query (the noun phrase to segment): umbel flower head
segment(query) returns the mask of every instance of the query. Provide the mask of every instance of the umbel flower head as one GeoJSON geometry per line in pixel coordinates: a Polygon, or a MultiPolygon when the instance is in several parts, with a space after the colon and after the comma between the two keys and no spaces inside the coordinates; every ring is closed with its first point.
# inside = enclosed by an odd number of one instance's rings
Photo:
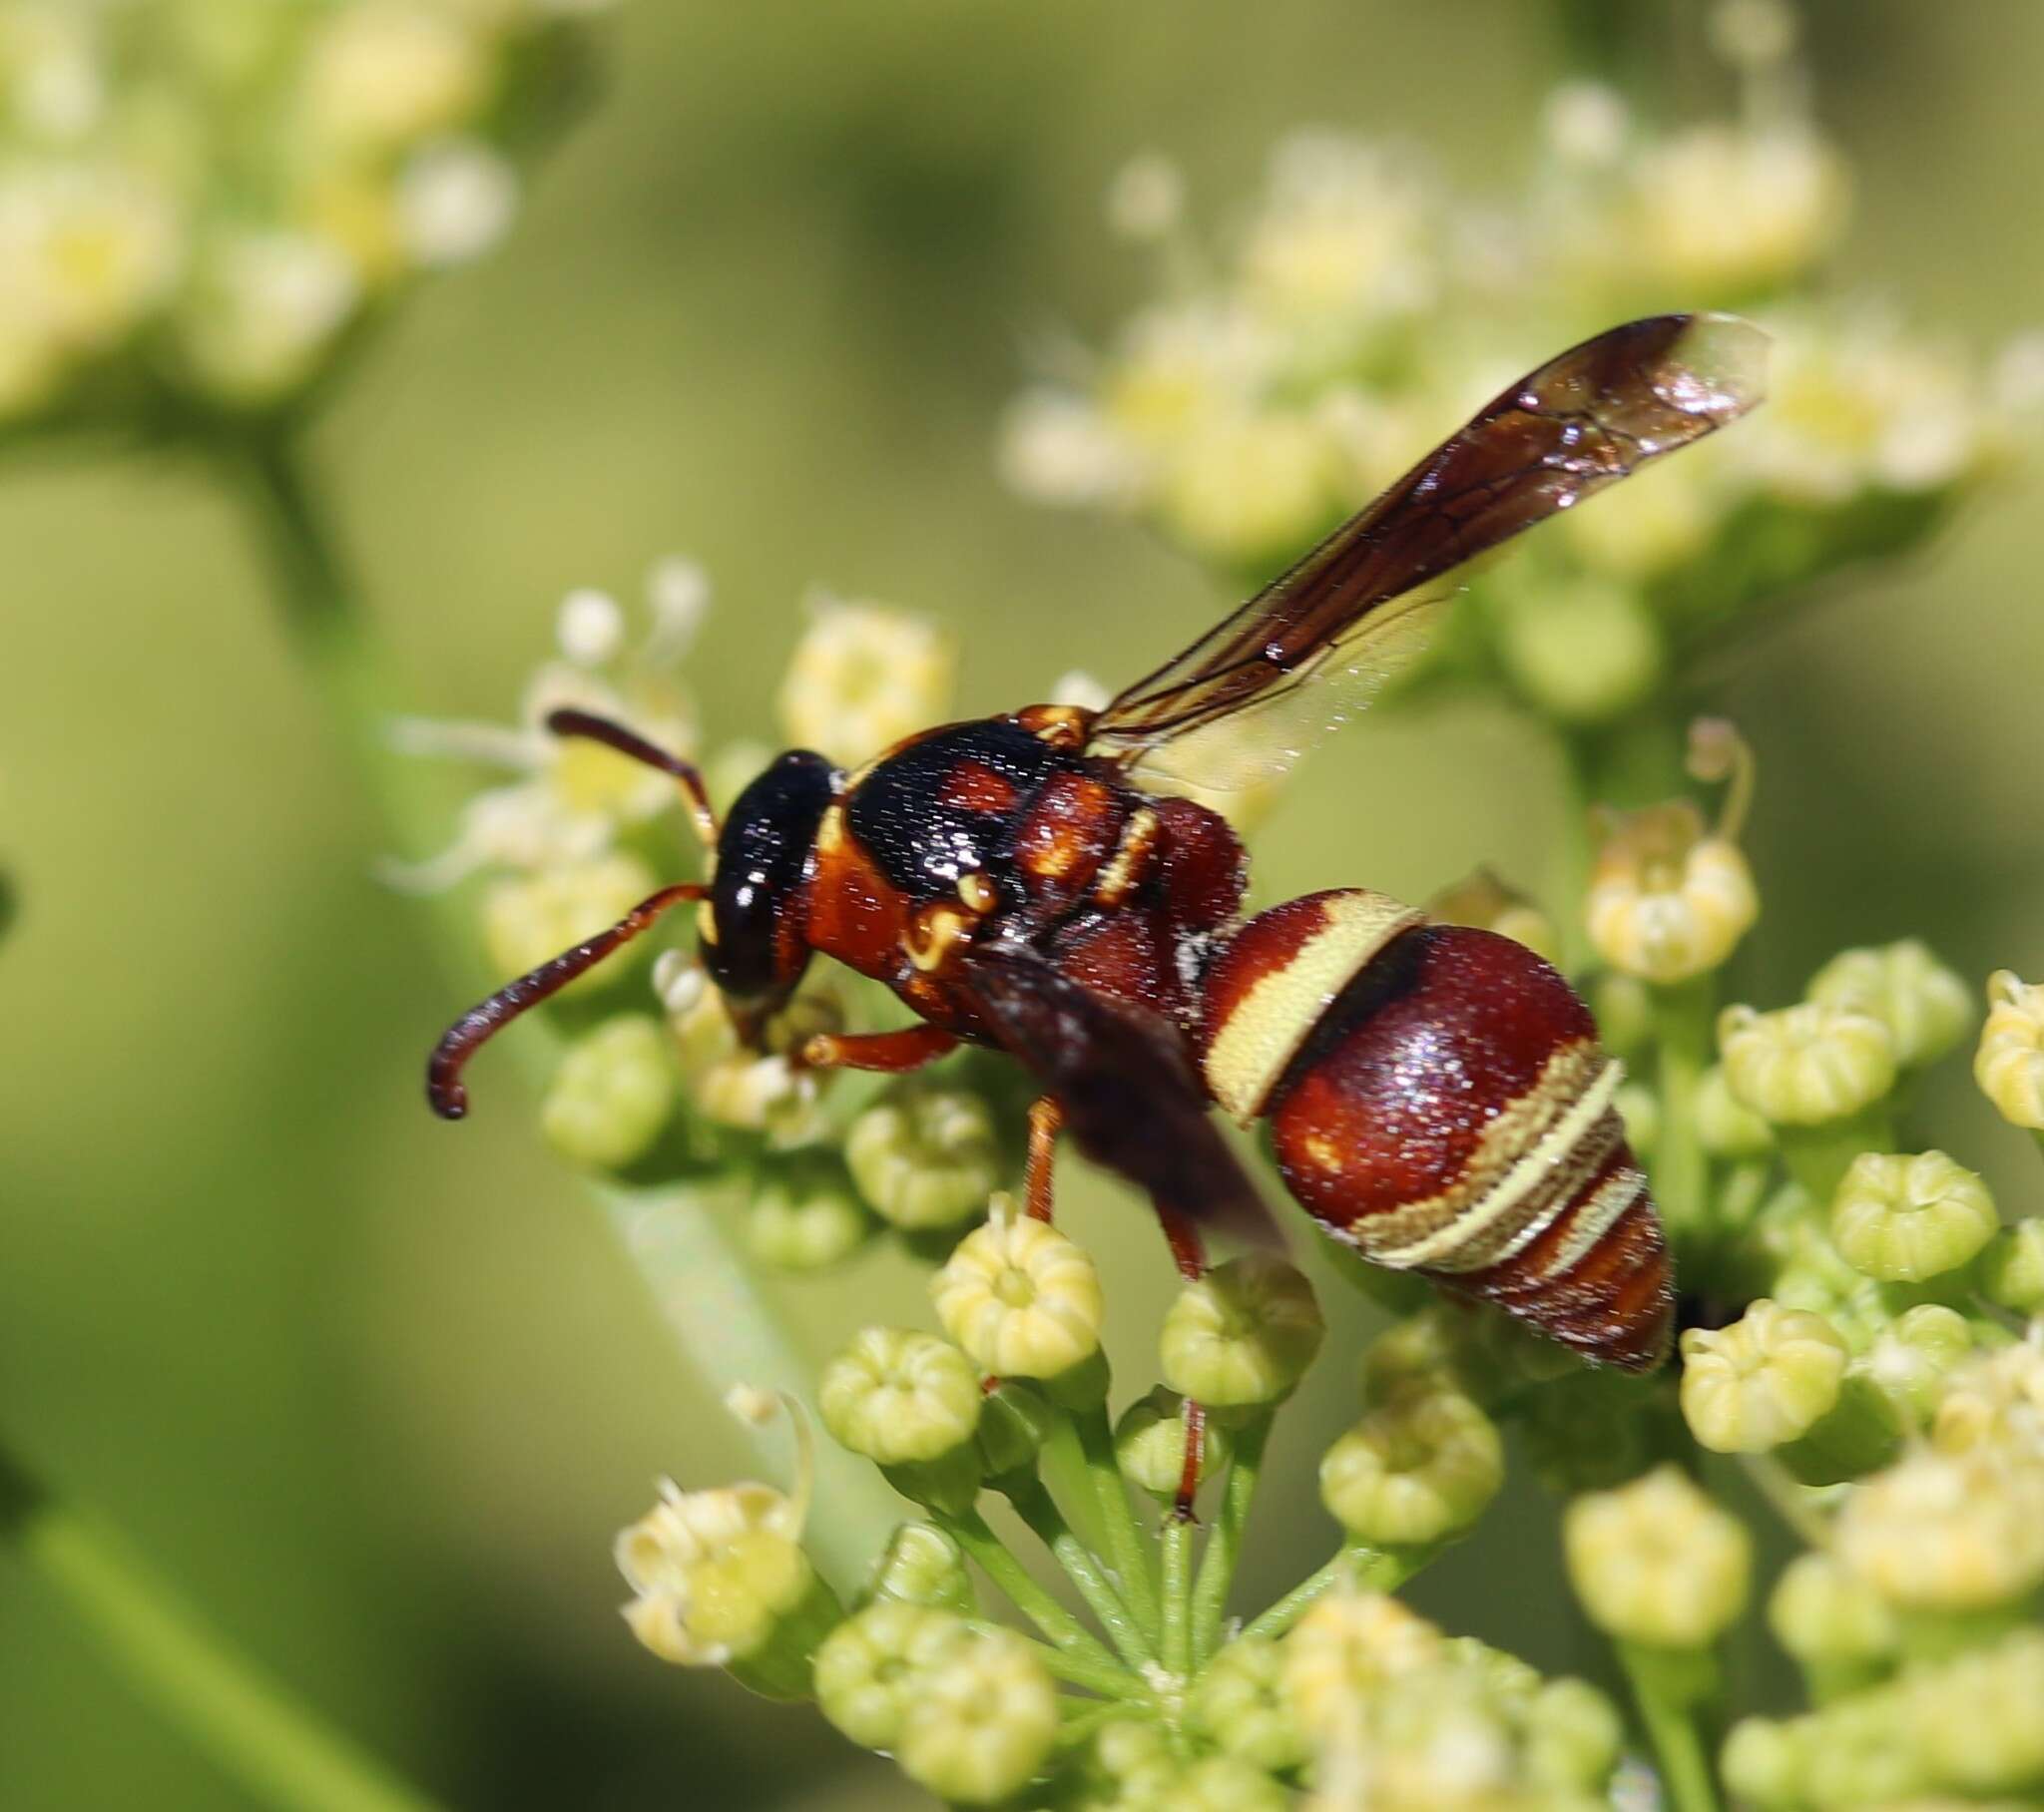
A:
{"type": "Polygon", "coordinates": [[[108,426],[132,410],[136,425],[165,398],[208,412],[268,410],[303,392],[416,275],[487,251],[516,218],[523,184],[516,158],[554,123],[547,86],[515,80],[528,58],[572,58],[586,29],[548,0],[470,6],[457,0],[344,0],[320,6],[193,6],[186,0],[136,0],[124,6],[13,3],[0,18],[10,103],[0,117],[0,419],[10,424],[108,426]]]}

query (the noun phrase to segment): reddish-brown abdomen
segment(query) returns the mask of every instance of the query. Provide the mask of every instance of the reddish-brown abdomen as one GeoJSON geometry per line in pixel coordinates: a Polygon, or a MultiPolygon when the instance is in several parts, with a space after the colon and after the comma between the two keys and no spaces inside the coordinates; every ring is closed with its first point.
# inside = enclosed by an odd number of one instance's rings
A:
{"type": "Polygon", "coordinates": [[[1643,1370],[1665,1357],[1673,1314],[1666,1243],[1613,1102],[1620,1072],[1600,1050],[1592,1017],[1557,971],[1519,944],[1482,930],[1421,924],[1379,896],[1350,891],[1290,902],[1250,922],[1210,973],[1205,1055],[1211,1088],[1241,1115],[1269,1118],[1281,1173],[1294,1196],[1341,1239],[1380,1264],[1421,1271],[1457,1291],[1489,1300],[1597,1359],[1643,1370]],[[1240,1073],[1253,1029],[1264,1050],[1285,1055],[1281,1074],[1248,1090],[1240,1073]],[[1287,1054],[1267,1029],[1273,1022],[1299,1030],[1287,1054]]]}

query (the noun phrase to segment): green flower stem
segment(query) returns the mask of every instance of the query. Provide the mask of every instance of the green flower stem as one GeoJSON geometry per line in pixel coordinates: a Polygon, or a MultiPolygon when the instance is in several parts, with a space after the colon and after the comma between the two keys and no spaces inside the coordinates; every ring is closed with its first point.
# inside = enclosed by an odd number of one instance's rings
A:
{"type": "Polygon", "coordinates": [[[2040,1154],[2044,1154],[2044,1130],[2033,1130],[2032,1135],[2038,1146],[2040,1154]]]}
{"type": "Polygon", "coordinates": [[[1439,1546],[1383,1549],[1348,1543],[1334,1558],[1248,1623],[1242,1635],[1275,1639],[1284,1633],[1321,1597],[1337,1587],[1392,1592],[1422,1570],[1441,1551],[1439,1546]]]}
{"type": "Polygon", "coordinates": [[[1122,1679],[1135,1678],[1079,1620],[1043,1588],[1007,1549],[976,1510],[955,1516],[930,1510],[930,1519],[952,1536],[988,1578],[1063,1653],[1105,1670],[1122,1679]]]}
{"type": "Polygon", "coordinates": [[[1654,991],[1661,1123],[1653,1147],[1653,1192],[1672,1229],[1693,1232],[1707,1224],[1709,1181],[1708,1158],[1701,1139],[1696,1111],[1698,1093],[1711,1057],[1715,986],[1708,975],[1683,984],[1654,991]]]}
{"type": "MultiPolygon", "coordinates": [[[[1024,1637],[1017,1637],[1027,1642],[1047,1671],[1060,1680],[1086,1689],[1112,1701],[1110,1708],[1127,1712],[1126,1700],[1148,1700],[1150,1687],[1113,1660],[1093,1661],[1075,1651],[1024,1637]]],[[[1019,1634],[1008,1626],[974,1620],[970,1626],[986,1632],[999,1628],[1008,1636],[1019,1634]]]]}
{"type": "Polygon", "coordinates": [[[1709,1656],[1655,1650],[1620,1641],[1617,1647],[1654,1750],[1667,1802],[1675,1812],[1719,1812],[1720,1799],[1697,1715],[1699,1676],[1710,1673],[1709,1656]]]}
{"type": "Polygon", "coordinates": [[[1163,1584],[1162,1661],[1168,1671],[1184,1678],[1191,1670],[1193,1647],[1193,1553],[1197,1526],[1190,1520],[1168,1515],[1160,1531],[1163,1584]]]}
{"type": "Polygon", "coordinates": [[[1151,1714],[1147,1707],[1115,1701],[1102,1704],[1089,1701],[1066,1699],[1061,1707],[1062,1717],[1054,1742],[1054,1751],[1067,1755],[1088,1743],[1101,1728],[1109,1724],[1133,1720],[1146,1720],[1151,1714]]]}
{"type": "Polygon", "coordinates": [[[1126,1661],[1137,1669],[1154,1663],[1158,1656],[1149,1635],[1139,1626],[1099,1563],[1074,1534],[1046,1490],[1033,1479],[1007,1491],[1008,1498],[1023,1521],[1053,1555],[1126,1661]]]}
{"type": "Polygon", "coordinates": [[[1104,1405],[1074,1417],[1087,1472],[1121,1592],[1136,1622],[1154,1639],[1161,1631],[1161,1619],[1152,1564],[1127,1484],[1116,1461],[1111,1430],[1104,1405]]]}
{"type": "Polygon", "coordinates": [[[137,1691],[258,1802],[296,1812],[425,1812],[435,1803],[394,1778],[378,1762],[321,1722],[202,1622],[109,1529],[48,1495],[0,1453],[0,1534],[63,1600],[137,1691]]]}
{"type": "Polygon", "coordinates": [[[1771,1454],[1743,1454],[1738,1457],[1741,1468],[1758,1494],[1788,1530],[1814,1551],[1823,1552],[1830,1548],[1832,1533],[1829,1523],[1780,1461],[1771,1454]]]}
{"type": "MultiPolygon", "coordinates": [[[[411,856],[428,846],[434,800],[421,782],[421,763],[404,759],[388,743],[386,727],[398,709],[381,649],[293,439],[278,429],[224,442],[213,450],[269,565],[272,588],[332,723],[395,848],[411,856]]],[[[808,1394],[815,1367],[784,1326],[719,1223],[692,1191],[600,1189],[596,1192],[686,1357],[714,1398],[740,1383],[808,1394]]],[[[855,1585],[899,1518],[898,1505],[870,1468],[827,1446],[818,1452],[818,1499],[830,1507],[809,1533],[816,1558],[840,1589],[855,1585]]],[[[473,929],[444,896],[436,903],[435,926],[447,968],[462,987],[473,986],[473,929]]],[[[516,1043],[539,1075],[551,1070],[551,1044],[537,1024],[522,1028],[516,1043]]],[[[782,1436],[764,1430],[754,1440],[764,1469],[783,1460],[782,1436]]]]}
{"type": "Polygon", "coordinates": [[[1227,1599],[1239,1560],[1249,1513],[1257,1488],[1264,1453],[1273,1424],[1273,1416],[1264,1413],[1245,1424],[1236,1435],[1235,1454],[1227,1479],[1222,1506],[1203,1555],[1192,1602],[1192,1664],[1196,1670],[1204,1667],[1219,1645],[1227,1599]]]}

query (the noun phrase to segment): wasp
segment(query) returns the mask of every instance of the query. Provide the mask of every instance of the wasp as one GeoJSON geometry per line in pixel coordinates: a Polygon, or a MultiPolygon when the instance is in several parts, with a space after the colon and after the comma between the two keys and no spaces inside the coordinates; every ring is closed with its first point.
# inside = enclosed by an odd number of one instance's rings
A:
{"type": "Polygon", "coordinates": [[[1439,923],[1375,890],[1337,887],[1243,916],[1248,857],[1226,818],[1155,780],[1199,773],[1204,752],[1265,748],[1284,760],[1336,681],[1366,689],[1411,660],[1451,595],[1455,568],[1738,417],[1760,400],[1765,336],[1732,316],[1673,314],[1627,322],[1579,344],[1523,377],[1256,597],[1098,710],[1047,703],[915,733],[849,773],[806,749],[781,753],[718,820],[697,769],[618,724],[570,709],[552,714],[555,732],[593,738],[675,777],[714,861],[712,880],[664,887],[611,928],[519,979],[459,1019],[430,1056],[428,1100],[448,1120],[466,1113],[463,1065],[502,1026],[688,902],[697,905],[702,962],[744,1040],[757,1046],[817,953],[886,984],[915,1017],[899,1030],[808,1039],[802,1064],[906,1074],[968,1043],[1006,1052],[1034,1078],[1024,1189],[1029,1213],[1049,1219],[1058,1137],[1146,1193],[1186,1274],[1202,1273],[1205,1228],[1270,1240],[1270,1214],[1209,1113],[1267,1125],[1283,1184],[1332,1237],[1370,1259],[1500,1307],[1592,1360],[1644,1372],[1667,1356],[1675,1304],[1667,1241],[1614,1102],[1621,1071],[1601,1048],[1593,1016],[1555,967],[1502,935],[1439,923]]]}

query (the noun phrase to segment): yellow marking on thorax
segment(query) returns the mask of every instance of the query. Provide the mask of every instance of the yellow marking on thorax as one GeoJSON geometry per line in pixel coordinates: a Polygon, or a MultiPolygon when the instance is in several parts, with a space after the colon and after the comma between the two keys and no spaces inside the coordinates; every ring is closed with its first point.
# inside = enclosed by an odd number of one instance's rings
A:
{"type": "Polygon", "coordinates": [[[1096,882],[1093,895],[1100,905],[1110,907],[1120,905],[1146,877],[1154,863],[1160,820],[1155,810],[1146,806],[1136,811],[1125,825],[1114,854],[1096,882]]]}

